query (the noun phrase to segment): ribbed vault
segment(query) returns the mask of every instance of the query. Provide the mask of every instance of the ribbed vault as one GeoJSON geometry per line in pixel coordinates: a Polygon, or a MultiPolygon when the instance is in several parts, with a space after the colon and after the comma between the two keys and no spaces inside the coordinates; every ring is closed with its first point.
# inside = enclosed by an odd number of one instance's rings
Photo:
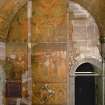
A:
{"type": "Polygon", "coordinates": [[[5,41],[8,31],[10,24],[13,18],[17,12],[26,2],[26,0],[8,0],[10,1],[6,0],[3,0],[0,4],[0,39],[1,41],[5,41]]]}

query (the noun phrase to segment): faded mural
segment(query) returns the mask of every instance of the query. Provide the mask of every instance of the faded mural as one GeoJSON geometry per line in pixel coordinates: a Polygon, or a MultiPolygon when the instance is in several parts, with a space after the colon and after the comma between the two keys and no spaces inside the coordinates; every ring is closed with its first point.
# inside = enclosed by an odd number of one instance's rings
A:
{"type": "MultiPolygon", "coordinates": [[[[0,37],[2,49],[0,46],[0,63],[4,69],[5,75],[5,79],[6,83],[4,84],[7,89],[3,90],[4,91],[3,95],[2,100],[3,105],[30,105],[30,102],[32,102],[32,105],[75,105],[74,100],[75,96],[74,95],[73,90],[75,83],[75,74],[77,67],[83,63],[88,62],[95,66],[100,67],[101,61],[100,48],[99,35],[99,31],[94,19],[85,9],[73,2],[69,2],[66,0],[32,0],[32,7],[31,30],[32,34],[31,39],[31,43],[29,43],[28,34],[28,29],[27,4],[26,0],[10,0],[10,3],[6,0],[2,0],[0,14],[0,29],[0,37]],[[28,65],[29,53],[28,44],[32,45],[31,46],[31,63],[32,64],[28,65]],[[32,100],[30,100],[30,96],[29,91],[30,87],[29,84],[32,80],[32,100]],[[29,77],[29,65],[32,70],[32,77],[29,77]],[[9,82],[14,85],[8,85],[9,82]],[[17,90],[13,89],[15,85],[17,90]],[[8,96],[11,94],[12,97],[8,96]],[[12,89],[12,94],[11,92],[12,89]]],[[[101,73],[101,70],[97,72],[97,70],[94,72],[101,73]]],[[[98,83],[97,87],[100,85],[98,83]]]]}

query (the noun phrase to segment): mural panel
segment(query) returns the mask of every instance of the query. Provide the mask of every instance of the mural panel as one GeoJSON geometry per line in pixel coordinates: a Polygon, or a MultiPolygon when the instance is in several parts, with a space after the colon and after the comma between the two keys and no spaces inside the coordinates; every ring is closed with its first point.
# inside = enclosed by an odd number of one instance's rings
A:
{"type": "Polygon", "coordinates": [[[63,104],[66,104],[67,89],[66,85],[67,81],[67,68],[66,51],[66,44],[62,44],[58,43],[59,44],[53,43],[52,44],[46,43],[41,43],[36,45],[35,44],[35,47],[33,43],[32,54],[32,66],[33,88],[33,104],[36,105],[39,103],[43,103],[47,105],[48,104],[62,104],[63,101],[63,104]],[[64,97],[64,98],[61,102],[61,98],[64,97]],[[62,95],[62,97],[57,97],[60,95],[62,95]],[[36,94],[38,95],[35,95],[36,94]],[[53,98],[50,98],[51,97],[53,98]]]}
{"type": "MultiPolygon", "coordinates": [[[[33,6],[32,11],[32,53],[30,57],[31,59],[32,64],[29,66],[32,66],[32,104],[35,105],[41,104],[45,105],[53,104],[53,105],[57,104],[61,105],[60,104],[64,105],[68,102],[66,102],[67,92],[67,86],[66,88],[67,82],[67,62],[66,58],[67,53],[66,49],[67,45],[67,34],[66,13],[66,5],[67,7],[65,0],[57,0],[59,1],[53,0],[45,0],[47,1],[39,0],[40,1],[33,0],[32,3],[33,6]]],[[[27,9],[27,5],[25,5],[19,10],[11,23],[11,25],[8,33],[6,46],[6,67],[7,65],[9,66],[4,68],[10,68],[7,70],[6,79],[9,81],[14,80],[18,82],[18,84],[21,80],[22,84],[22,104],[27,104],[29,101],[29,83],[31,78],[29,77],[28,62],[28,24],[27,9]]],[[[15,104],[17,103],[17,99],[12,97],[11,99],[10,97],[6,99],[6,104],[10,102],[15,104]]]]}

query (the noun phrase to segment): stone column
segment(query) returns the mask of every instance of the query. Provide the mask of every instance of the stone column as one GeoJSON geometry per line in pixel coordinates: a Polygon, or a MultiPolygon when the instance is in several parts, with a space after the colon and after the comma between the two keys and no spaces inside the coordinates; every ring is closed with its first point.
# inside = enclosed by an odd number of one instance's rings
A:
{"type": "Polygon", "coordinates": [[[103,61],[103,104],[101,105],[104,105],[105,103],[105,35],[101,36],[100,40],[101,38],[101,53],[103,61]]]}
{"type": "Polygon", "coordinates": [[[5,88],[5,73],[3,69],[3,62],[4,62],[6,57],[5,52],[5,43],[1,42],[0,43],[0,105],[4,105],[3,101],[5,88]]]}

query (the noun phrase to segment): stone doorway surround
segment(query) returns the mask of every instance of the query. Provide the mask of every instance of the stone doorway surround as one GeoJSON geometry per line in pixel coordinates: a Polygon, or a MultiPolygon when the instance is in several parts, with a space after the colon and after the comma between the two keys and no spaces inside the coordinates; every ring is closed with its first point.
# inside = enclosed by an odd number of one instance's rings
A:
{"type": "MultiPolygon", "coordinates": [[[[69,87],[70,85],[69,89],[70,87],[70,95],[69,93],[70,97],[69,95],[70,98],[69,103],[70,101],[70,105],[75,105],[75,73],[78,67],[83,64],[85,63],[89,63],[94,66],[94,69],[96,73],[101,75],[102,71],[102,64],[99,60],[92,58],[81,58],[83,59],[80,58],[77,62],[76,61],[74,65],[72,65],[70,72],[69,84],[70,82],[69,87]]],[[[101,93],[100,92],[100,94],[101,94],[101,93]]]]}
{"type": "Polygon", "coordinates": [[[77,69],[75,73],[75,105],[85,105],[83,104],[90,105],[96,105],[96,93],[95,89],[96,91],[95,86],[95,78],[96,78],[98,77],[95,77],[99,75],[94,72],[94,67],[89,63],[85,63],[81,65],[77,68],[77,69]]]}

